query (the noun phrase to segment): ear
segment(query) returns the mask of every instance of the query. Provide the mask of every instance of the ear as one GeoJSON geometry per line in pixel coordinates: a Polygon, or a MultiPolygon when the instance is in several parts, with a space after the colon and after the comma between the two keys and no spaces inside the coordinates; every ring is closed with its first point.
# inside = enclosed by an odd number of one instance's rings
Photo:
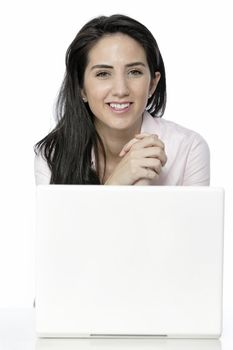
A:
{"type": "Polygon", "coordinates": [[[155,91],[161,76],[160,72],[155,72],[155,75],[153,79],[152,77],[150,84],[149,97],[151,97],[155,91]]]}
{"type": "Polygon", "coordinates": [[[84,89],[81,89],[81,95],[84,102],[87,102],[87,99],[84,89]]]}

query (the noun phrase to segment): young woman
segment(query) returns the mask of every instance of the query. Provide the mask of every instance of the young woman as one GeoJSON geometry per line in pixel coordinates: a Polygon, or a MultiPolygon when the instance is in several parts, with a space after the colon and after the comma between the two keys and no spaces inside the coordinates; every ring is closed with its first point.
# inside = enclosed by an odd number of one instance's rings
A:
{"type": "Polygon", "coordinates": [[[166,84],[164,63],[155,39],[146,27],[132,18],[121,15],[113,15],[109,17],[97,17],[86,24],[79,32],[67,50],[66,59],[66,72],[57,103],[57,125],[48,135],[35,145],[35,175],[37,184],[92,184],[115,185],[209,185],[209,148],[204,139],[197,133],[174,123],[161,118],[164,112],[166,103],[166,84]]]}

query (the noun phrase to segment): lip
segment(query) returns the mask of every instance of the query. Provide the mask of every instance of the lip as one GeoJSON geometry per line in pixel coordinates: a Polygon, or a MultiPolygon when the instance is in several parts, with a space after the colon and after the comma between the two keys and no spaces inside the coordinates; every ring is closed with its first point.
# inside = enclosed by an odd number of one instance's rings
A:
{"type": "Polygon", "coordinates": [[[112,112],[119,114],[120,114],[128,112],[132,104],[132,102],[128,101],[110,101],[112,102],[107,102],[107,104],[112,112]],[[128,105],[124,108],[118,108],[115,106],[116,107],[111,106],[111,104],[120,105],[118,104],[123,105],[125,105],[123,104],[128,105]]]}

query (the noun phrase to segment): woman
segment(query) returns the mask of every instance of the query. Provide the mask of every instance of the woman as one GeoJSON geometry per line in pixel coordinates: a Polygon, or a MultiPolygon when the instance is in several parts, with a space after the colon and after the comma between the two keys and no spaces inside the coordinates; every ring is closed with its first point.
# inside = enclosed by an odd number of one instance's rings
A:
{"type": "Polygon", "coordinates": [[[35,145],[35,175],[37,184],[93,184],[116,185],[209,185],[209,149],[203,138],[198,134],[172,122],[161,119],[166,106],[166,84],[164,64],[157,44],[153,36],[145,26],[130,17],[119,15],[97,17],[86,24],[79,32],[67,50],[66,59],[66,73],[57,102],[57,126],[46,137],[35,145]]]}

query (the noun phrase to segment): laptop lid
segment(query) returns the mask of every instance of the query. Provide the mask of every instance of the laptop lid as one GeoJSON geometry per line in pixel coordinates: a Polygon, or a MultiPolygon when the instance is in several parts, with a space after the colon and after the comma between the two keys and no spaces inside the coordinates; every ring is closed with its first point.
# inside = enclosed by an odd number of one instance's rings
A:
{"type": "Polygon", "coordinates": [[[216,338],[220,336],[222,324],[222,271],[223,249],[223,190],[218,188],[204,187],[93,186],[66,185],[39,185],[37,189],[36,292],[36,328],[38,336],[55,337],[147,337],[172,338],[181,337],[216,338]]]}

